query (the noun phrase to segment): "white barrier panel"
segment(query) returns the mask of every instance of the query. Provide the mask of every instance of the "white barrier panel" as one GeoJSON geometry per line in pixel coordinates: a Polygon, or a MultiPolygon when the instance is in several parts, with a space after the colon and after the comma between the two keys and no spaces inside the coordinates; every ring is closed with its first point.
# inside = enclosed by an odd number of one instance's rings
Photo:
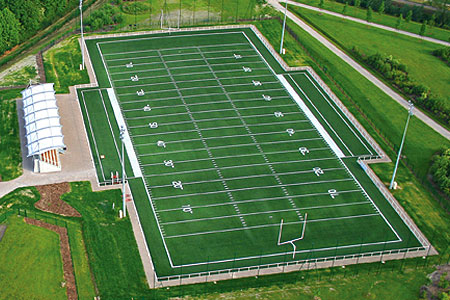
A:
{"type": "MultiPolygon", "coordinates": [[[[134,177],[142,177],[142,174],[137,157],[132,144],[127,130],[125,129],[124,139],[123,141],[131,164],[134,175],[134,177]]],[[[118,102],[114,92],[113,88],[108,88],[107,90],[116,120],[120,129],[122,126],[126,129],[126,124],[124,119],[118,102]]]]}
{"type": "Polygon", "coordinates": [[[317,119],[302,100],[292,87],[284,77],[283,75],[276,75],[280,81],[284,86],[292,97],[297,103],[308,118],[333,151],[340,159],[346,156],[344,154],[320,123],[317,119]]]}

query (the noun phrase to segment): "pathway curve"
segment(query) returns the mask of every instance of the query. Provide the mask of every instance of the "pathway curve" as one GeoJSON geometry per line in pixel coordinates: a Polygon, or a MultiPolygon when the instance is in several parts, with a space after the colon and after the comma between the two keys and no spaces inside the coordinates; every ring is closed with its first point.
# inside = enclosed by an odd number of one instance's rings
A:
{"type": "Polygon", "coordinates": [[[378,28],[408,36],[424,40],[430,42],[443,45],[449,47],[450,43],[448,42],[433,38],[424,36],[406,31],[396,29],[388,26],[382,25],[376,23],[368,22],[365,20],[345,15],[327,10],[322,9],[312,6],[288,0],[288,4],[295,6],[297,6],[322,13],[349,20],[369,26],[378,28]]]}
{"type": "MultiPolygon", "coordinates": [[[[355,69],[356,70],[393,99],[403,106],[405,109],[409,109],[409,103],[403,97],[388,86],[354,60],[353,59],[324,37],[318,32],[295,15],[288,10],[287,17],[289,18],[304,30],[316,39],[322,44],[355,69]]],[[[445,128],[418,109],[415,109],[415,116],[447,139],[450,139],[450,132],[445,128]]],[[[276,0],[268,0],[268,3],[272,5],[276,9],[280,11],[284,14],[284,7],[276,0]]]]}

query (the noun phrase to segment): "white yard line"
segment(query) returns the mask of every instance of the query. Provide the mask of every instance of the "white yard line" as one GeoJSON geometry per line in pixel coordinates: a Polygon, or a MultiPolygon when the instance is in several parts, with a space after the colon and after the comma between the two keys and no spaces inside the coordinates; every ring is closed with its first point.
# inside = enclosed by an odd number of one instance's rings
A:
{"type": "MultiPolygon", "coordinates": [[[[238,158],[242,157],[257,156],[261,154],[257,153],[250,153],[248,154],[241,154],[229,156],[215,156],[215,160],[223,159],[238,158]]],[[[289,153],[297,153],[300,151],[296,150],[284,150],[286,151],[266,152],[265,151],[266,155],[284,154],[289,153]]],[[[205,159],[200,159],[184,160],[178,161],[174,160],[174,163],[178,164],[185,163],[189,163],[203,161],[209,160],[209,158],[203,158],[205,159]]],[[[328,146],[327,148],[314,148],[308,149],[311,151],[309,152],[316,151],[329,150],[328,146]]],[[[140,164],[144,167],[149,166],[154,166],[164,164],[161,162],[158,163],[142,164],[140,164]]],[[[161,154],[159,155],[167,155],[164,153],[159,153],[155,155],[161,154]]]]}
{"type": "MultiPolygon", "coordinates": [[[[173,225],[189,223],[206,221],[233,218],[237,217],[237,215],[221,215],[223,216],[208,217],[206,218],[188,219],[177,221],[170,221],[162,223],[164,225],[173,225]]],[[[331,205],[324,206],[304,207],[298,209],[304,210],[311,210],[328,208],[332,208],[349,206],[368,205],[368,202],[356,202],[352,203],[348,203],[331,205]]],[[[290,209],[282,209],[278,210],[262,211],[246,213],[241,214],[240,216],[258,216],[268,214],[275,214],[279,213],[296,211],[297,209],[292,208],[290,209]]],[[[180,211],[180,209],[177,210],[180,211]]]]}
{"type": "MultiPolygon", "coordinates": [[[[317,141],[315,140],[323,141],[323,139],[319,137],[318,138],[304,139],[300,139],[288,141],[274,142],[267,142],[259,143],[260,145],[279,144],[286,143],[312,141],[317,141]]],[[[208,147],[211,149],[219,149],[232,148],[250,146],[254,146],[253,142],[252,144],[242,144],[232,145],[222,146],[208,147]]],[[[196,148],[192,149],[188,149],[182,150],[170,151],[164,152],[167,154],[182,153],[186,152],[199,151],[203,151],[206,149],[202,148],[196,148]]],[[[151,154],[143,154],[139,155],[139,157],[150,156],[155,154],[153,153],[149,153],[151,154]]]]}
{"type": "MultiPolygon", "coordinates": [[[[236,119],[240,119],[240,117],[226,117],[222,118],[202,119],[196,120],[196,122],[210,122],[230,120],[236,119]]],[[[160,126],[168,126],[192,123],[189,121],[178,121],[180,122],[159,123],[157,124],[160,126]]],[[[261,114],[259,115],[242,116],[242,118],[259,118],[264,117],[273,116],[273,114],[261,114]]],[[[304,120],[293,120],[291,121],[277,122],[272,124],[284,124],[301,123],[306,121],[304,120]]],[[[130,128],[144,128],[150,126],[147,124],[143,125],[130,126],[130,128]]],[[[249,124],[247,125],[251,126],[254,124],[249,124]]],[[[258,123],[253,125],[258,126],[258,123]]]]}
{"type": "MultiPolygon", "coordinates": [[[[126,151],[133,171],[134,177],[142,177],[142,173],[140,168],[138,159],[133,147],[128,131],[129,130],[125,130],[124,138],[123,141],[125,145],[126,151]]],[[[127,128],[124,118],[120,109],[120,106],[114,92],[114,88],[108,88],[107,90],[116,120],[119,128],[124,127],[122,128],[127,128]]]]}
{"type": "Polygon", "coordinates": [[[291,86],[284,77],[283,75],[277,75],[280,81],[285,87],[292,97],[298,104],[305,114],[310,120],[313,125],[333,151],[337,154],[335,155],[340,158],[345,157],[344,153],[340,149],[334,141],[316,118],[291,86]]]}
{"type": "MultiPolygon", "coordinates": [[[[330,196],[328,192],[326,193],[316,193],[295,195],[278,197],[263,198],[235,201],[240,204],[251,203],[255,203],[269,201],[277,201],[287,199],[290,197],[295,199],[296,198],[300,198],[320,196],[326,196],[328,199],[330,196]]],[[[194,205],[190,207],[193,209],[206,208],[231,205],[233,203],[227,202],[218,203],[203,205],[194,205]]],[[[299,207],[299,209],[318,208],[324,208],[338,206],[344,206],[348,204],[363,203],[368,203],[368,201],[363,202],[359,202],[345,203],[329,205],[322,206],[304,207],[299,207]]],[[[180,212],[180,207],[165,209],[159,210],[159,212],[180,212]]],[[[345,190],[339,191],[340,194],[351,193],[362,193],[359,189],[357,190],[345,190]]]]}
{"type": "MultiPolygon", "coordinates": [[[[279,131],[277,132],[267,132],[259,133],[247,134],[233,135],[223,136],[205,137],[193,139],[175,140],[165,140],[166,144],[174,144],[190,142],[196,141],[220,139],[231,139],[243,137],[261,136],[266,135],[286,135],[286,131],[279,131]]],[[[297,130],[296,132],[300,133],[301,132],[310,132],[315,130],[313,129],[306,129],[302,130],[297,130]]],[[[142,144],[137,144],[135,145],[136,147],[152,145],[154,143],[146,143],[142,144]]]]}
{"type": "MultiPolygon", "coordinates": [[[[223,177],[227,181],[234,181],[250,179],[257,178],[272,177],[275,175],[266,173],[264,174],[250,175],[246,176],[230,177],[223,177]]],[[[190,182],[183,182],[183,186],[201,184],[208,183],[221,182],[223,179],[209,179],[207,180],[196,181],[190,182]]],[[[292,175],[297,175],[301,174],[314,173],[314,170],[301,170],[303,171],[284,172],[282,173],[278,172],[275,174],[279,177],[281,176],[292,175]]],[[[195,171],[184,171],[180,172],[162,174],[158,174],[158,176],[183,175],[186,174],[191,174],[195,171]]],[[[339,171],[346,170],[343,168],[325,168],[321,170],[328,171],[339,171]]],[[[152,189],[158,188],[162,188],[173,187],[172,184],[165,184],[167,185],[151,186],[152,189]]],[[[205,170],[195,170],[202,172],[205,170]]]]}
{"type": "MultiPolygon", "coordinates": [[[[167,236],[164,238],[170,239],[174,238],[187,237],[204,235],[220,233],[229,232],[240,231],[246,229],[254,229],[272,227],[279,226],[278,222],[277,224],[268,224],[252,226],[248,226],[247,228],[233,228],[221,230],[217,230],[207,231],[195,233],[182,234],[178,235],[167,236]]],[[[310,220],[308,218],[308,223],[323,222],[339,220],[350,219],[369,217],[380,216],[377,214],[366,214],[364,215],[357,215],[341,217],[329,218],[310,220]]],[[[284,224],[299,224],[303,222],[301,220],[297,222],[290,222],[284,224]]]]}
{"type": "MultiPolygon", "coordinates": [[[[224,190],[220,191],[208,192],[195,193],[191,194],[186,194],[175,196],[154,197],[153,199],[156,200],[171,199],[189,197],[193,196],[204,195],[219,194],[228,192],[245,191],[259,189],[281,188],[280,187],[279,183],[278,185],[269,186],[255,187],[243,188],[224,190]]],[[[348,179],[340,179],[320,181],[307,182],[290,184],[282,184],[283,187],[293,186],[312,185],[328,183],[342,182],[346,182],[348,181],[355,182],[351,179],[347,178],[348,179]]]]}
{"type": "MultiPolygon", "coordinates": [[[[272,162],[268,163],[266,162],[262,163],[246,164],[233,165],[219,168],[222,170],[231,169],[236,169],[257,166],[267,166],[268,164],[277,165],[285,164],[304,163],[308,163],[312,162],[321,161],[320,162],[328,160],[336,160],[336,157],[329,157],[327,158],[322,158],[306,160],[298,160],[288,161],[272,162]]],[[[167,173],[161,173],[157,175],[159,176],[173,175],[202,172],[216,169],[214,168],[205,168],[203,169],[197,169],[186,171],[175,172],[167,173]]]]}

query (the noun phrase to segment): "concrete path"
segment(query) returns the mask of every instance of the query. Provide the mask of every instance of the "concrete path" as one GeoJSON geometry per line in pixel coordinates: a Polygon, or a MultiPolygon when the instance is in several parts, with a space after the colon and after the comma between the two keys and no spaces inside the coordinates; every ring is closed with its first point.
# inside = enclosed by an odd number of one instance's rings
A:
{"type": "MultiPolygon", "coordinates": [[[[362,66],[324,37],[318,32],[289,11],[287,13],[287,17],[316,39],[322,44],[355,69],[356,70],[393,99],[403,106],[406,109],[410,108],[409,107],[408,101],[404,99],[401,95],[397,93],[362,66]]],[[[415,116],[447,139],[450,139],[450,132],[445,128],[416,108],[415,112],[415,116]]],[[[284,14],[284,7],[276,0],[268,0],[268,3],[284,14]]]]}
{"type": "MultiPolygon", "coordinates": [[[[307,9],[345,19],[362,24],[369,26],[378,28],[393,32],[412,37],[424,40],[430,42],[443,45],[449,47],[450,43],[442,40],[436,39],[405,31],[396,29],[388,26],[382,25],[375,23],[368,22],[364,20],[357,18],[326,10],[300,3],[288,0],[288,4],[301,7],[307,9]]],[[[284,0],[282,3],[284,4],[284,0]]]]}
{"type": "Polygon", "coordinates": [[[67,147],[66,153],[61,155],[62,172],[58,172],[39,174],[33,173],[33,164],[32,159],[27,157],[28,152],[26,148],[26,143],[23,114],[23,104],[21,99],[17,100],[17,105],[23,165],[23,174],[19,177],[13,180],[5,182],[0,182],[0,198],[19,187],[32,186],[65,182],[84,181],[90,181],[94,190],[100,190],[119,187],[99,187],[97,181],[95,168],[90,154],[90,150],[79,105],[73,88],[71,88],[71,94],[66,94],[56,95],[61,121],[62,129],[64,136],[64,141],[67,147]]]}

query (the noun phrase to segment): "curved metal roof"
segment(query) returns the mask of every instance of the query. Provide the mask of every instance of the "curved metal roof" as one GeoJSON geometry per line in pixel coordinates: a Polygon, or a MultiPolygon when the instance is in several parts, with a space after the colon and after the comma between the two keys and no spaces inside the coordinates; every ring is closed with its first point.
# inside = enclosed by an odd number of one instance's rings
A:
{"type": "Polygon", "coordinates": [[[49,150],[65,148],[63,140],[62,127],[60,123],[60,119],[53,86],[53,82],[44,84],[31,86],[22,91],[25,126],[28,152],[28,156],[40,154],[49,150]]]}

